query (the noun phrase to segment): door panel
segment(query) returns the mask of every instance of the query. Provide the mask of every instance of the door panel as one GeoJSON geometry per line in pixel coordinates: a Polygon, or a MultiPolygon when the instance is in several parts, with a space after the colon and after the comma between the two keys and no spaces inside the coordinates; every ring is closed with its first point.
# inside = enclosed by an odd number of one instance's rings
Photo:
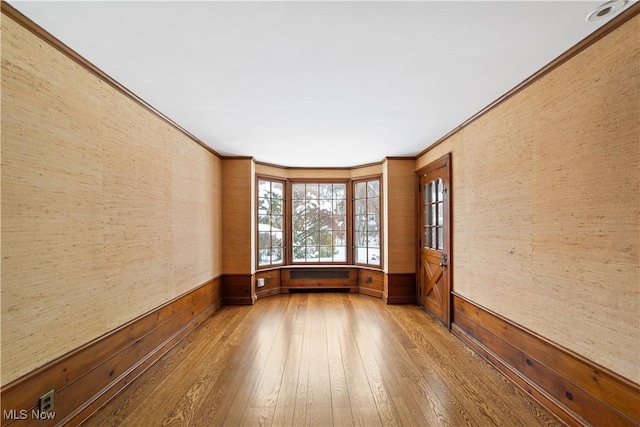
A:
{"type": "Polygon", "coordinates": [[[423,307],[446,326],[450,328],[450,296],[451,292],[450,257],[450,204],[451,192],[449,179],[450,173],[450,155],[447,155],[417,172],[419,187],[418,192],[419,222],[419,245],[418,300],[423,307]]]}

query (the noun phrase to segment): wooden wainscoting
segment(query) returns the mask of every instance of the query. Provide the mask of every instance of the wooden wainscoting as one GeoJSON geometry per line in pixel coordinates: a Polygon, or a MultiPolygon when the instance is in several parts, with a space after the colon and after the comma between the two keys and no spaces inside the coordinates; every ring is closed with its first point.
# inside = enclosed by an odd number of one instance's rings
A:
{"type": "Polygon", "coordinates": [[[416,304],[416,280],[415,273],[390,273],[385,276],[385,282],[383,300],[388,304],[416,304]]]}
{"type": "Polygon", "coordinates": [[[508,377],[570,425],[621,426],[640,425],[640,386],[576,354],[532,333],[502,317],[471,302],[460,295],[453,294],[453,319],[452,332],[489,361],[508,377]]]}
{"type": "Polygon", "coordinates": [[[382,271],[363,268],[359,268],[359,273],[358,282],[359,284],[358,289],[358,293],[381,298],[383,297],[384,283],[384,274],[382,271]]]}
{"type": "Polygon", "coordinates": [[[256,291],[256,295],[258,299],[273,295],[280,294],[281,279],[280,268],[275,268],[277,269],[272,269],[258,272],[257,271],[255,275],[256,283],[255,287],[256,291]],[[258,287],[258,282],[261,278],[264,280],[264,287],[258,287]]]}
{"type": "Polygon", "coordinates": [[[254,276],[251,274],[224,274],[222,277],[222,296],[224,304],[237,305],[250,305],[254,303],[256,299],[256,296],[253,285],[254,276]]]}
{"type": "Polygon", "coordinates": [[[2,426],[34,425],[43,426],[71,423],[76,425],[89,416],[165,354],[222,305],[220,278],[216,278],[93,341],[4,386],[0,392],[3,415],[2,426]],[[32,411],[37,409],[39,397],[50,390],[55,390],[54,406],[55,420],[39,420],[32,417],[32,411]],[[13,420],[4,417],[12,410],[29,414],[25,420],[13,420]]]}
{"type": "Polygon", "coordinates": [[[283,268],[281,271],[281,292],[286,293],[292,290],[305,289],[347,289],[351,292],[357,291],[358,285],[358,268],[349,266],[348,267],[334,266],[306,266],[302,267],[283,268]]]}

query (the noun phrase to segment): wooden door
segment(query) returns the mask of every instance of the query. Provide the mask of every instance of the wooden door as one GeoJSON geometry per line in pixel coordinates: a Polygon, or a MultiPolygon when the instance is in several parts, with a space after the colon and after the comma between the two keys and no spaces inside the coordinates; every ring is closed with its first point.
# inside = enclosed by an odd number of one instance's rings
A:
{"type": "Polygon", "coordinates": [[[449,329],[451,321],[450,308],[451,291],[450,212],[451,189],[450,184],[450,156],[449,154],[417,172],[418,190],[419,259],[418,286],[418,300],[421,305],[449,329]]]}

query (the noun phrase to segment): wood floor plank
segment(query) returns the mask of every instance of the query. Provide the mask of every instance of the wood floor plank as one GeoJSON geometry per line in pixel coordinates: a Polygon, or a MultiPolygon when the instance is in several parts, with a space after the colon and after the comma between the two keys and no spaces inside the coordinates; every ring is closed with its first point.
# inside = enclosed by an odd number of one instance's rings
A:
{"type": "Polygon", "coordinates": [[[223,307],[184,340],[162,359],[162,363],[155,364],[139,378],[121,392],[118,397],[106,405],[85,423],[85,425],[116,426],[123,424],[128,417],[137,409],[148,406],[143,403],[153,396],[157,396],[156,391],[164,389],[164,381],[168,379],[178,380],[183,377],[176,370],[185,364],[185,359],[218,347],[220,342],[224,340],[224,330],[215,327],[216,323],[220,323],[232,325],[240,323],[248,313],[236,310],[232,307],[223,307]],[[202,343],[202,336],[211,337],[208,341],[202,343]],[[211,322],[214,317],[217,322],[211,322]]]}
{"type": "Polygon", "coordinates": [[[396,425],[415,426],[557,426],[562,424],[497,372],[417,306],[387,306],[380,299],[349,293],[299,293],[262,298],[253,306],[223,307],[144,374],[84,424],[92,426],[139,426],[144,425],[207,426],[392,426],[396,425]]]}
{"type": "MultiPolygon", "coordinates": [[[[525,396],[515,387],[506,387],[502,375],[488,375],[496,370],[486,363],[480,357],[472,353],[464,344],[453,337],[432,318],[426,315],[417,305],[402,311],[395,310],[389,306],[388,314],[394,312],[402,318],[400,324],[410,334],[412,343],[418,344],[418,349],[412,351],[415,363],[420,366],[428,365],[433,367],[437,375],[449,384],[456,395],[460,397],[465,403],[484,424],[499,425],[533,425],[543,422],[553,425],[558,422],[553,416],[543,417],[530,405],[530,399],[510,399],[515,395],[525,396]],[[425,321],[435,326],[421,326],[425,321]],[[437,341],[448,345],[434,346],[437,341]],[[473,365],[473,369],[466,368],[473,365]],[[424,358],[429,355],[429,359],[424,358]]],[[[403,335],[397,332],[393,334],[399,337],[403,335]]]]}
{"type": "Polygon", "coordinates": [[[364,306],[362,310],[366,323],[373,326],[377,332],[373,336],[377,346],[372,345],[372,350],[380,362],[389,373],[391,377],[397,379],[398,383],[395,387],[400,391],[394,394],[394,403],[397,397],[398,403],[408,405],[410,418],[409,425],[432,425],[473,426],[477,425],[467,414],[465,410],[444,382],[434,375],[432,370],[426,369],[421,370],[414,363],[409,353],[411,346],[407,349],[393,334],[387,324],[390,319],[380,317],[377,312],[379,305],[372,300],[363,300],[364,306]],[[449,408],[448,412],[442,409],[449,408]]]}
{"type": "Polygon", "coordinates": [[[327,316],[325,316],[327,341],[327,348],[329,368],[329,375],[332,413],[333,419],[333,425],[346,426],[353,426],[354,424],[349,393],[339,338],[340,329],[344,327],[342,323],[342,311],[339,304],[339,294],[330,294],[324,296],[329,300],[326,309],[327,316]]]}
{"type": "Polygon", "coordinates": [[[371,388],[370,387],[365,368],[357,345],[354,339],[344,305],[348,296],[342,296],[341,303],[339,309],[342,313],[340,323],[342,327],[337,330],[349,396],[353,421],[355,426],[381,426],[382,423],[371,388]]]}
{"type": "Polygon", "coordinates": [[[286,426],[293,425],[293,421],[298,383],[298,375],[300,371],[302,352],[304,325],[304,319],[306,315],[306,301],[303,301],[299,295],[292,295],[290,299],[290,305],[295,314],[291,324],[285,325],[285,327],[291,335],[291,340],[287,351],[280,388],[272,421],[272,426],[286,426]]]}
{"type": "Polygon", "coordinates": [[[371,330],[359,320],[352,299],[345,300],[345,308],[353,336],[359,350],[360,356],[363,362],[369,385],[373,395],[383,425],[390,426],[401,426],[402,422],[392,402],[392,396],[386,383],[385,378],[381,369],[372,353],[371,343],[369,337],[371,330]]]}

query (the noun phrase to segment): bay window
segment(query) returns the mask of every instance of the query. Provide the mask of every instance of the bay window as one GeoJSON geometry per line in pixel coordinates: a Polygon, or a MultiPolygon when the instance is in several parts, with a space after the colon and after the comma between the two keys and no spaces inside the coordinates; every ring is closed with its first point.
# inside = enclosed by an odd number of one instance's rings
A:
{"type": "Polygon", "coordinates": [[[375,267],[381,267],[381,182],[379,177],[351,181],[297,180],[283,180],[257,177],[257,249],[258,269],[282,265],[339,263],[367,265],[375,267]]]}

